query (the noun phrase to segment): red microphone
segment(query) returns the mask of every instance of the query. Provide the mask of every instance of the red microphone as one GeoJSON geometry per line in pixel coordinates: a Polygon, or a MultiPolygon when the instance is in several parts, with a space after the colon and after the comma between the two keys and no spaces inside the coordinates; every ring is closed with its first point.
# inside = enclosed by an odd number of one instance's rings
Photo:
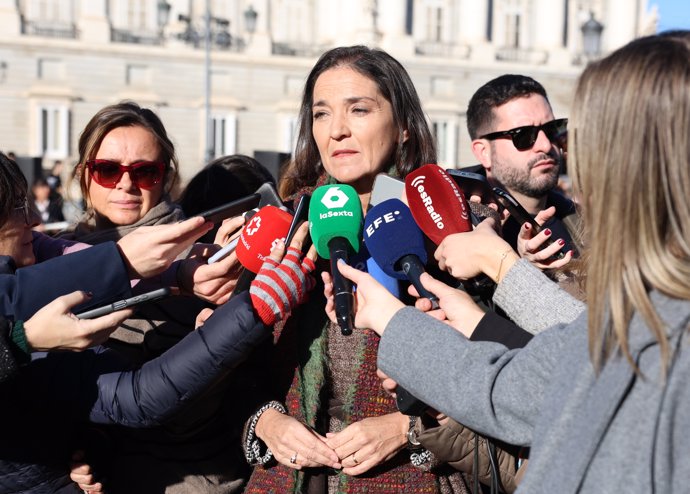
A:
{"type": "Polygon", "coordinates": [[[275,206],[267,205],[260,209],[245,226],[240,235],[236,250],[237,257],[242,266],[253,273],[257,273],[271,250],[279,240],[285,240],[292,218],[291,214],[275,206]]]}
{"type": "MultiPolygon", "coordinates": [[[[431,241],[438,245],[446,236],[456,233],[468,232],[473,230],[472,216],[497,216],[494,211],[487,207],[477,204],[475,208],[468,204],[461,190],[451,176],[442,168],[434,164],[427,164],[407,175],[405,182],[406,195],[412,215],[418,225],[431,241]]],[[[475,293],[488,291],[493,285],[493,281],[485,275],[479,275],[469,282],[463,282],[467,290],[475,293]]]]}
{"type": "Polygon", "coordinates": [[[405,187],[408,204],[414,218],[421,230],[437,245],[449,234],[472,231],[471,212],[463,194],[453,179],[440,166],[433,164],[426,164],[406,176],[405,187]]]}

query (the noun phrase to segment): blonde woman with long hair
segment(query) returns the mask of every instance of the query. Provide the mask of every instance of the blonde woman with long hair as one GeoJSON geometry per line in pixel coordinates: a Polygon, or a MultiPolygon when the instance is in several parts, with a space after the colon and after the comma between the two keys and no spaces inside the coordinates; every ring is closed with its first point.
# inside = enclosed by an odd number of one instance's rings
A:
{"type": "MultiPolygon", "coordinates": [[[[438,295],[449,324],[444,324],[410,307],[405,308],[367,275],[343,265],[340,270],[358,284],[357,326],[370,327],[382,335],[378,356],[380,369],[428,404],[473,429],[506,442],[531,447],[530,464],[517,492],[655,492],[662,493],[687,492],[690,484],[690,361],[688,331],[690,314],[690,36],[686,31],[638,39],[587,67],[579,80],[570,120],[569,164],[584,213],[586,250],[582,265],[587,307],[575,320],[539,333],[524,349],[509,351],[497,343],[467,341],[458,331],[472,305],[456,291],[425,275],[425,285],[438,295]]],[[[452,271],[467,278],[481,271],[499,281],[496,296],[516,321],[559,320],[564,295],[524,260],[519,260],[485,224],[467,236],[466,264],[452,271]]]]}

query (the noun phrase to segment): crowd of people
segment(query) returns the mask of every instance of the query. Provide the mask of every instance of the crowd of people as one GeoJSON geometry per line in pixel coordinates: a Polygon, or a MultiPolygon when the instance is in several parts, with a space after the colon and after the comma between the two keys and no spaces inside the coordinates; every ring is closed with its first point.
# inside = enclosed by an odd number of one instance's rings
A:
{"type": "Polygon", "coordinates": [[[99,109],[79,135],[78,162],[70,173],[79,184],[85,207],[78,223],[50,237],[39,226],[60,219],[61,164],[29,185],[14,160],[0,152],[0,416],[6,425],[0,445],[0,491],[10,493],[290,493],[321,494],[372,493],[653,492],[685,492],[690,476],[684,437],[687,359],[683,353],[690,314],[690,150],[690,32],[671,32],[636,40],[588,66],[580,77],[568,119],[554,116],[546,90],[530,76],[507,74],[487,82],[472,96],[466,112],[477,174],[513,195],[541,227],[515,220],[490,196],[467,197],[497,211],[468,232],[449,234],[435,249],[421,283],[439,299],[436,306],[406,283],[388,278],[362,246],[356,267],[317,258],[305,221],[289,245],[277,240],[254,280],[246,286],[236,252],[209,265],[209,257],[232,241],[247,222],[242,215],[214,225],[197,214],[250,194],[267,182],[275,185],[287,209],[322,185],[345,184],[354,188],[366,216],[378,173],[401,179],[436,158],[435,144],[417,92],[404,66],[384,51],[361,46],[337,47],[322,54],[307,77],[299,112],[296,151],[279,183],[254,159],[236,154],[210,162],[173,198],[179,179],[175,146],[158,115],[130,100],[99,109]],[[172,287],[173,295],[89,320],[73,314],[159,287],[172,287]],[[354,332],[345,336],[336,321],[334,277],[342,275],[355,283],[354,332]],[[427,405],[417,416],[399,411],[397,400],[399,385],[427,405]],[[574,199],[560,193],[559,176],[567,157],[574,199]],[[483,275],[493,283],[489,295],[474,293],[468,281],[483,275]]]}

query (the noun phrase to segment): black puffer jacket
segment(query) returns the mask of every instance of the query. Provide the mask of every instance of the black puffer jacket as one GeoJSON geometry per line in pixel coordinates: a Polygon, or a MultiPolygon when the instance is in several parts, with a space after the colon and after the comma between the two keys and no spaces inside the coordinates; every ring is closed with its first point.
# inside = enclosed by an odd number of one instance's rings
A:
{"type": "Polygon", "coordinates": [[[31,363],[22,369],[18,377],[0,390],[0,422],[3,430],[0,445],[0,493],[52,493],[70,482],[67,476],[70,455],[79,446],[77,433],[87,421],[102,424],[119,424],[131,427],[148,427],[165,423],[217,379],[239,364],[271,332],[255,316],[248,293],[244,293],[218,308],[200,329],[192,332],[160,357],[150,361],[137,370],[127,370],[115,352],[100,347],[81,353],[63,353],[35,354],[31,363]]]}

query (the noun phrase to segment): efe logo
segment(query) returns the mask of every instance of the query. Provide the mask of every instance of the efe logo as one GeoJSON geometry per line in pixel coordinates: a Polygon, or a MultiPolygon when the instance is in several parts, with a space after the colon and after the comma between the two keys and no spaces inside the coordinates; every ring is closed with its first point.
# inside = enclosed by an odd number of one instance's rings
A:
{"type": "Polygon", "coordinates": [[[348,196],[338,187],[331,187],[321,200],[322,204],[329,209],[342,208],[348,201],[348,196]]]}

